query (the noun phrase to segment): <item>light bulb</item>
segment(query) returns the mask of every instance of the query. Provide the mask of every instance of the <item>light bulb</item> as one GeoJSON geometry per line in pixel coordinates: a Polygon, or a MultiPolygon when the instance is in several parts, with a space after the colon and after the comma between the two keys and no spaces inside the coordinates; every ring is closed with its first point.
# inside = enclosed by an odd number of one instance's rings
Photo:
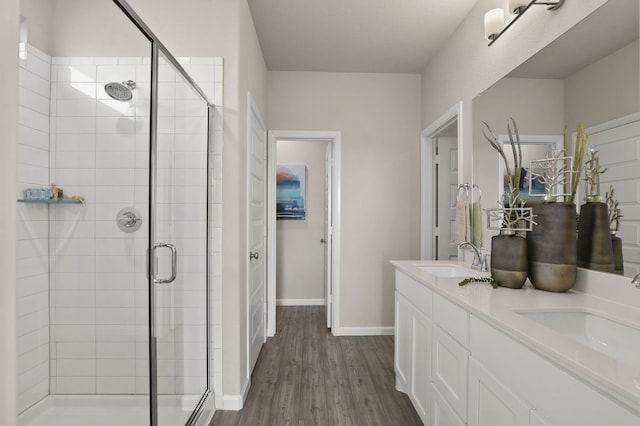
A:
{"type": "Polygon", "coordinates": [[[504,10],[501,8],[497,8],[488,11],[484,17],[484,21],[485,37],[488,39],[493,40],[500,31],[504,28],[505,18],[504,10]]]}
{"type": "Polygon", "coordinates": [[[508,7],[509,7],[509,11],[515,14],[519,14],[523,12],[527,6],[529,2],[525,0],[509,0],[508,7]]]}

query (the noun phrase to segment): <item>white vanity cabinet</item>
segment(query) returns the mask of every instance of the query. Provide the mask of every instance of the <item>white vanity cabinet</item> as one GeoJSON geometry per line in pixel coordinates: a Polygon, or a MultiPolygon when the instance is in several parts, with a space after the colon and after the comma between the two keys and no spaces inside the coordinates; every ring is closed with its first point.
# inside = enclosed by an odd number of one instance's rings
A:
{"type": "Polygon", "coordinates": [[[469,425],[489,425],[571,426],[575,425],[586,426],[614,425],[619,426],[640,426],[640,417],[600,391],[544,358],[533,351],[482,320],[472,315],[470,321],[470,349],[471,353],[469,383],[469,425]],[[483,417],[490,410],[501,413],[498,419],[490,418],[484,422],[483,417]],[[515,419],[512,423],[508,418],[515,419]]]}
{"type": "MultiPolygon", "coordinates": [[[[432,343],[432,379],[435,387],[451,410],[457,416],[459,424],[465,424],[467,419],[467,384],[469,352],[468,347],[468,333],[469,315],[466,311],[439,295],[434,294],[433,301],[434,320],[432,343]]],[[[434,398],[432,402],[432,424],[439,425],[437,413],[447,411],[442,407],[436,407],[439,402],[434,398]]]]}
{"type": "Polygon", "coordinates": [[[400,272],[396,272],[395,313],[395,360],[396,388],[401,391],[407,393],[416,410],[424,423],[429,425],[428,418],[431,396],[431,344],[432,324],[431,320],[432,292],[428,289],[400,272]]]}
{"type": "MultiPolygon", "coordinates": [[[[501,317],[493,318],[493,311],[501,309],[494,302],[507,295],[492,299],[493,293],[474,291],[461,292],[454,281],[431,281],[427,278],[417,279],[398,268],[396,272],[395,313],[395,369],[397,390],[407,393],[424,424],[432,426],[601,426],[640,426],[640,414],[636,406],[623,403],[605,388],[590,382],[588,372],[584,375],[545,356],[545,346],[538,348],[529,345],[539,345],[518,334],[501,317]]],[[[528,297],[525,293],[510,293],[509,297],[528,297]]]]}

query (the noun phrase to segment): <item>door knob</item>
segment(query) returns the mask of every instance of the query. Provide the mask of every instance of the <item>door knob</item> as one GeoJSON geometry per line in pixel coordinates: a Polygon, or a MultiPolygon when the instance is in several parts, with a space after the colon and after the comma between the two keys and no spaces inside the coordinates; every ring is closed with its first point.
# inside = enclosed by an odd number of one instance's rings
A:
{"type": "Polygon", "coordinates": [[[258,260],[259,258],[259,253],[257,252],[250,252],[249,257],[250,260],[258,260]]]}
{"type": "Polygon", "coordinates": [[[320,241],[321,244],[325,244],[327,243],[327,239],[323,238],[321,238],[320,241]]]}

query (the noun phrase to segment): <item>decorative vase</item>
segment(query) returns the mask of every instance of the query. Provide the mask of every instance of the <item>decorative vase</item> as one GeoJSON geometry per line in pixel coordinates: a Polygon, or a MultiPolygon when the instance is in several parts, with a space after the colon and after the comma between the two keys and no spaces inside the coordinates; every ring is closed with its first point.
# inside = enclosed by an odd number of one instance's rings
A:
{"type": "Polygon", "coordinates": [[[617,236],[612,231],[611,236],[611,240],[613,253],[614,263],[614,272],[620,275],[624,275],[623,257],[622,248],[622,243],[621,238],[617,236]]]}
{"type": "Polygon", "coordinates": [[[523,286],[527,278],[527,246],[526,239],[513,233],[506,233],[500,230],[500,235],[493,236],[491,242],[491,277],[501,286],[514,289],[518,289],[523,286]]]}
{"type": "Polygon", "coordinates": [[[528,234],[527,240],[529,279],[535,288],[553,292],[565,292],[572,288],[575,283],[577,274],[576,255],[576,215],[575,204],[564,202],[551,202],[549,203],[531,203],[533,219],[537,224],[528,234]]]}
{"type": "Polygon", "coordinates": [[[614,272],[614,260],[612,242],[610,231],[607,204],[600,202],[589,202],[582,205],[580,211],[580,219],[578,227],[577,250],[577,262],[578,266],[594,270],[609,272],[614,272]]]}

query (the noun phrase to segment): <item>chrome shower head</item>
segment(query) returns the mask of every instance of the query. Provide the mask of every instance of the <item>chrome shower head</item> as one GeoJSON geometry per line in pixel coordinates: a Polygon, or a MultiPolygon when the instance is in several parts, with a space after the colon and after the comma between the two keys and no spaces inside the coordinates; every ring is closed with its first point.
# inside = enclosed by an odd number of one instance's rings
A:
{"type": "Polygon", "coordinates": [[[115,100],[120,101],[128,101],[132,99],[133,95],[133,91],[136,87],[136,83],[132,80],[128,80],[121,83],[114,82],[108,83],[104,86],[105,91],[109,96],[115,100]]]}

